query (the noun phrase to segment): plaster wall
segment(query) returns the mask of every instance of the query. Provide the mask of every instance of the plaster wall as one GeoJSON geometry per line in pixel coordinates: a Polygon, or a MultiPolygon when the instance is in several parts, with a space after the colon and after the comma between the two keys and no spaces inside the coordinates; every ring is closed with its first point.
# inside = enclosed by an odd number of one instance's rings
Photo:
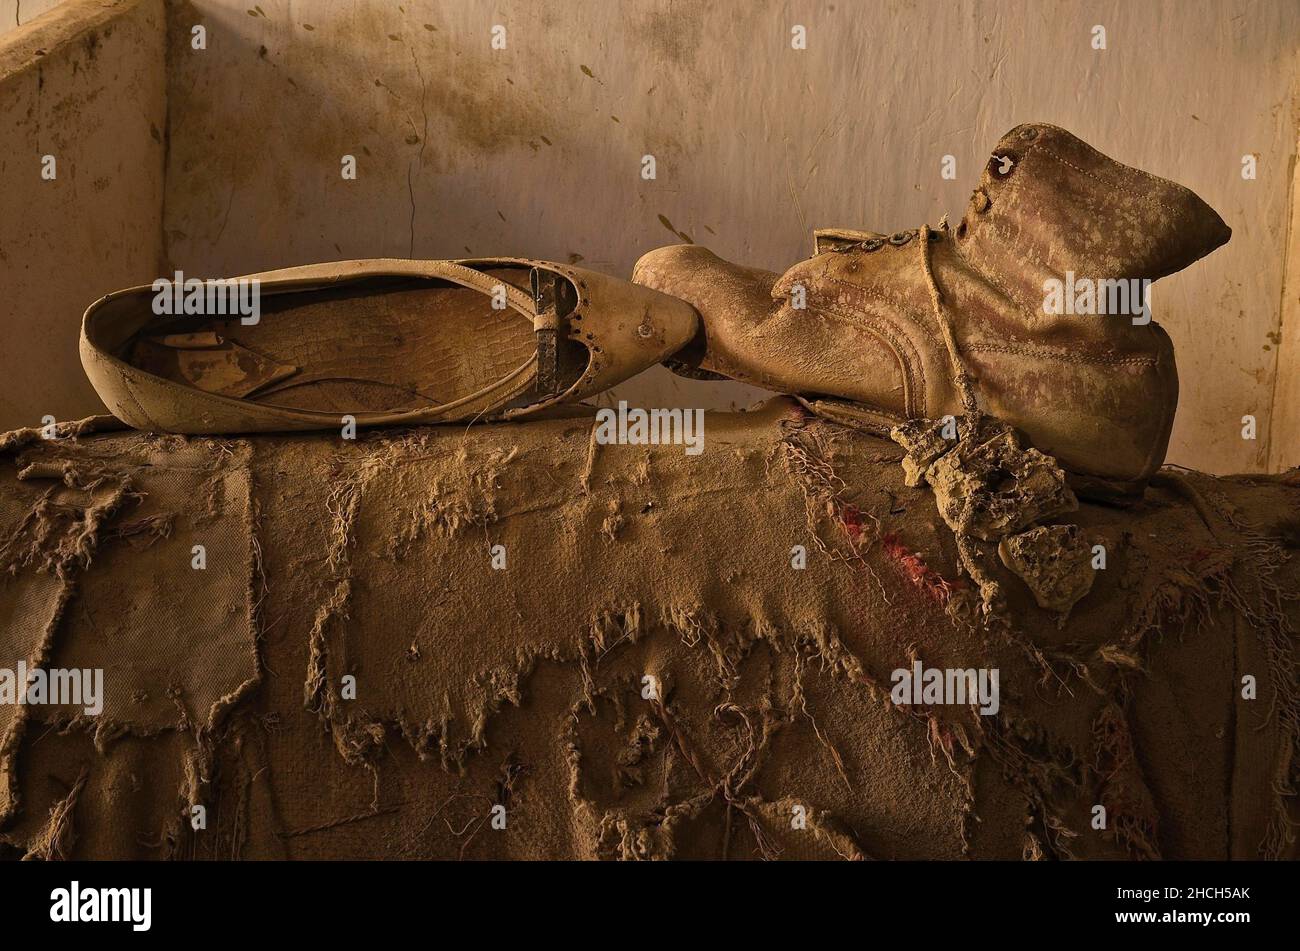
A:
{"type": "Polygon", "coordinates": [[[81,370],[78,349],[79,318],[89,303],[110,290],[155,279],[160,268],[165,126],[164,13],[161,0],[72,0],[0,37],[0,330],[0,430],[40,424],[43,417],[78,418],[105,410],[81,370]]]}
{"type": "Polygon", "coordinates": [[[28,23],[35,18],[62,3],[65,0],[0,0],[0,36],[22,25],[28,23]]]}
{"type": "MultiPolygon", "coordinates": [[[[813,227],[850,226],[890,232],[960,213],[999,134],[1025,120],[1059,123],[1117,159],[1191,186],[1235,229],[1231,244],[1155,289],[1156,316],[1176,340],[1183,396],[1170,459],[1220,472],[1266,468],[1271,430],[1289,188],[1295,152],[1300,4],[1285,2],[970,2],[957,9],[913,0],[819,3],[567,0],[563,3],[315,0],[180,0],[171,4],[170,152],[165,223],[169,258],[187,270],[226,274],[319,260],[386,255],[424,257],[512,254],[567,260],[626,276],[640,252],[687,237],[735,260],[780,270],[808,254],[813,227]],[[189,50],[190,29],[201,22],[209,30],[207,50],[189,50]],[[358,157],[358,180],[342,180],[339,161],[347,153],[358,157]],[[1241,439],[1241,417],[1257,416],[1258,439],[1241,439]],[[793,26],[807,28],[807,50],[791,49],[793,26]],[[956,180],[941,178],[943,156],[956,157],[956,180]],[[641,177],[644,155],[656,157],[656,179],[641,177]],[[1256,156],[1257,178],[1241,177],[1245,155],[1256,156]],[[505,26],[506,49],[492,49],[495,25],[505,26]],[[1105,27],[1106,49],[1093,49],[1094,26],[1105,27]]],[[[756,393],[736,385],[682,381],[658,367],[608,397],[722,408],[756,393]]]]}

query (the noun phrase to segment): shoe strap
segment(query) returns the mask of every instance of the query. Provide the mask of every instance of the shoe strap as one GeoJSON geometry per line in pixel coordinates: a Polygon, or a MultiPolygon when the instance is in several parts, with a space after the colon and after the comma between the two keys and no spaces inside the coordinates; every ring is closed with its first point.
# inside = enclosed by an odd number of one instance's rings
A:
{"type": "Polygon", "coordinates": [[[322,288],[370,277],[403,277],[445,280],[491,296],[500,287],[504,288],[507,304],[533,322],[538,320],[532,297],[528,293],[509,283],[455,261],[439,260],[376,259],[356,262],[330,262],[292,267],[246,275],[245,279],[282,286],[286,290],[301,290],[313,286],[322,288]]]}
{"type": "Polygon", "coordinates": [[[430,270],[439,278],[491,295],[498,293],[497,288],[504,288],[507,303],[514,309],[529,318],[536,326],[538,319],[533,297],[515,286],[492,276],[454,261],[430,261],[430,270]]]}

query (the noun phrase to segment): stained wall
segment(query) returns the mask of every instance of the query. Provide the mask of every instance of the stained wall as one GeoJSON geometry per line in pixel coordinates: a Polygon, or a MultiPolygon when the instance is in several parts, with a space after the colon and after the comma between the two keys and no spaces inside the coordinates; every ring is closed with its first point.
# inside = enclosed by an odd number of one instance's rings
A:
{"type": "Polygon", "coordinates": [[[42,417],[79,418],[104,410],[81,370],[77,343],[80,318],[88,303],[114,289],[155,279],[160,268],[165,134],[164,14],[162,0],[72,0],[0,36],[0,429],[41,424],[42,417]]]}

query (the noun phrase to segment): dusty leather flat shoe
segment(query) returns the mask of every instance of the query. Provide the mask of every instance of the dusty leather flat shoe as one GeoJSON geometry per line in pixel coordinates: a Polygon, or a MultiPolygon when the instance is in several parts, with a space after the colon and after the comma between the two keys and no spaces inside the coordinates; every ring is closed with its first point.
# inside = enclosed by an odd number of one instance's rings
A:
{"type": "MultiPolygon", "coordinates": [[[[231,307],[224,313],[157,315],[158,285],[131,288],[105,296],[85,311],[80,342],[82,365],[100,397],[117,417],[138,429],[192,434],[337,429],[347,414],[360,426],[517,418],[597,393],[662,360],[693,338],[699,320],[689,305],[661,293],[584,269],[527,259],[502,258],[453,261],[364,260],[308,265],[241,277],[245,294],[256,280],[261,302],[255,316],[231,307]]],[[[183,310],[184,291],[176,291],[177,309],[183,310]]]]}
{"type": "Polygon", "coordinates": [[[1178,271],[1225,243],[1232,233],[1216,213],[1189,189],[1115,162],[1064,130],[1046,124],[1019,125],[1000,140],[958,228],[923,228],[888,235],[848,230],[816,231],[813,257],[780,274],[728,263],[700,246],[671,246],[648,253],[637,263],[632,280],[687,300],[702,314],[702,333],[676,358],[688,372],[707,371],[804,398],[809,406],[829,417],[891,425],[905,420],[977,412],[992,414],[1021,430],[1035,447],[1054,456],[1093,497],[1136,493],[1164,459],[1179,392],[1173,350],[1168,335],[1150,319],[1144,283],[1178,271]]]}

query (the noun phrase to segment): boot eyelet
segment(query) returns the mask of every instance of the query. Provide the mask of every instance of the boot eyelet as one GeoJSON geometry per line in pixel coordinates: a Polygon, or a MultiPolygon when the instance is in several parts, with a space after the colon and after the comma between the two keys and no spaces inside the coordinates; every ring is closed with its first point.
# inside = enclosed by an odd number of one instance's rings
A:
{"type": "Polygon", "coordinates": [[[906,232],[898,232],[890,236],[889,241],[891,245],[898,247],[905,245],[914,237],[912,232],[904,231],[906,232]]]}
{"type": "Polygon", "coordinates": [[[880,238],[872,238],[861,242],[859,246],[863,251],[870,252],[878,250],[884,243],[880,238]]]}
{"type": "Polygon", "coordinates": [[[1020,161],[1020,155],[1016,152],[1009,150],[1004,150],[1001,154],[995,153],[990,157],[987,167],[989,173],[995,180],[1005,180],[1013,174],[1020,161]]]}
{"type": "Polygon", "coordinates": [[[930,242],[936,242],[941,240],[942,236],[940,232],[930,231],[928,237],[930,242]]]}

